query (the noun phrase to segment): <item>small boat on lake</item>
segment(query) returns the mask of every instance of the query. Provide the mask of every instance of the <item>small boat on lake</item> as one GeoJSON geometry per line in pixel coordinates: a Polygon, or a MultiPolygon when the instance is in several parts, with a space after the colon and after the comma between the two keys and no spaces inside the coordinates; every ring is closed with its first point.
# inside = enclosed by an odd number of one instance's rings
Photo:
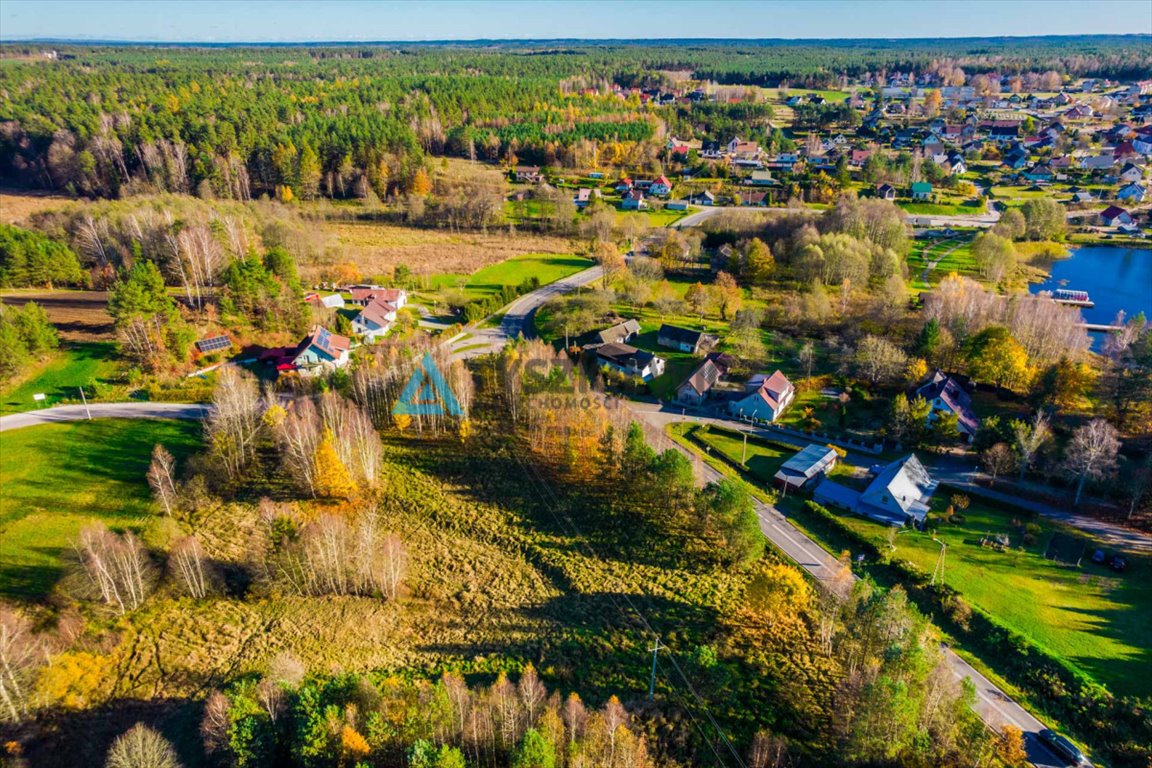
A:
{"type": "Polygon", "coordinates": [[[1052,299],[1059,303],[1080,307],[1091,308],[1095,306],[1088,293],[1082,290],[1062,289],[1057,289],[1051,293],[1052,299]]]}

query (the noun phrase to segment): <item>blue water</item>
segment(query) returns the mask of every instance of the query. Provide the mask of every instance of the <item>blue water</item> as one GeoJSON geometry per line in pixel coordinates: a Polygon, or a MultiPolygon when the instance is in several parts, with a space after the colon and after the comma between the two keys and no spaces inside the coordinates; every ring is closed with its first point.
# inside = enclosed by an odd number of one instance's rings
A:
{"type": "Polygon", "coordinates": [[[1062,288],[1087,291],[1095,304],[1093,308],[1081,310],[1087,323],[1110,324],[1121,309],[1130,317],[1142,312],[1152,319],[1152,249],[1105,246],[1072,247],[1070,258],[1052,261],[1051,278],[1031,287],[1032,292],[1062,288]]]}

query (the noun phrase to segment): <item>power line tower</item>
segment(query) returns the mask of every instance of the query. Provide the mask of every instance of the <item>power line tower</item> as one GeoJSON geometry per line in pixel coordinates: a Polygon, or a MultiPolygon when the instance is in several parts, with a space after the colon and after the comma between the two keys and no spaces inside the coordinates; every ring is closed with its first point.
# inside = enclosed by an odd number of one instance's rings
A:
{"type": "Polygon", "coordinates": [[[657,657],[658,651],[662,649],[659,637],[657,637],[652,648],[650,650],[652,654],[652,662],[650,682],[649,696],[650,700],[654,698],[654,691],[657,662],[657,657]]]}

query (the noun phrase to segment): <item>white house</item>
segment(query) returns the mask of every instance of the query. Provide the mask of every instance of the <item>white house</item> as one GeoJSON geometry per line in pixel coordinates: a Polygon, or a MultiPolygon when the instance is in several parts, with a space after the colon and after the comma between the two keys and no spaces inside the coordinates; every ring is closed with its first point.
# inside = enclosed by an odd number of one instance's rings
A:
{"type": "Polygon", "coordinates": [[[657,196],[662,196],[669,195],[672,190],[672,185],[666,176],[661,175],[650,184],[649,189],[649,194],[657,196]]]}
{"type": "Polygon", "coordinates": [[[601,366],[623,373],[629,376],[635,376],[647,381],[664,373],[665,360],[651,353],[623,343],[610,343],[602,345],[596,349],[597,358],[601,366]]]}
{"type": "Polygon", "coordinates": [[[913,453],[905,458],[897,460],[880,469],[866,490],[861,493],[829,480],[822,481],[816,489],[813,499],[820,504],[839,507],[887,524],[901,526],[909,522],[922,523],[928,513],[931,497],[938,485],[913,453]]]}
{"type": "Polygon", "coordinates": [[[756,389],[743,398],[730,401],[729,410],[731,414],[740,418],[748,418],[774,422],[795,398],[795,388],[783,373],[777,369],[770,377],[764,379],[756,389]]]}
{"type": "Polygon", "coordinates": [[[1124,200],[1130,204],[1142,202],[1145,197],[1146,191],[1144,187],[1137,183],[1131,183],[1119,189],[1116,196],[1118,200],[1124,200]]]}
{"type": "Polygon", "coordinates": [[[371,342],[386,335],[397,318],[397,308],[391,304],[377,299],[368,304],[352,321],[352,326],[355,333],[364,337],[366,341],[371,342]]]}

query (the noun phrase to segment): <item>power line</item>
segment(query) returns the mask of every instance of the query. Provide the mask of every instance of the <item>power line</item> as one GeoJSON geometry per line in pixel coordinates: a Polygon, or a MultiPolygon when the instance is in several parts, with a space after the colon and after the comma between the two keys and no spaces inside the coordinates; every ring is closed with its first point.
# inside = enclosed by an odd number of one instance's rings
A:
{"type": "MultiPolygon", "coordinates": [[[[546,508],[561,527],[570,536],[574,535],[588,555],[598,560],[604,560],[596,551],[570,516],[556,510],[558,501],[548,482],[540,476],[538,468],[525,463],[518,453],[513,452],[513,456],[537,487],[546,508]],[[567,522],[567,527],[560,518],[561,514],[567,522]]],[[[677,674],[735,760],[738,766],[746,768],[741,756],[712,714],[707,704],[692,685],[684,671],[669,652],[665,656],[671,663],[677,674]]],[[[634,604],[628,594],[620,595],[646,630],[658,640],[658,634],[641,610],[634,604]]],[[[705,736],[697,723],[697,728],[720,764],[724,766],[724,761],[719,754],[710,740],[705,736]]],[[[628,615],[610,592],[605,594],[623,615],[628,615]]],[[[685,711],[695,720],[690,708],[685,705],[685,711]]]]}

